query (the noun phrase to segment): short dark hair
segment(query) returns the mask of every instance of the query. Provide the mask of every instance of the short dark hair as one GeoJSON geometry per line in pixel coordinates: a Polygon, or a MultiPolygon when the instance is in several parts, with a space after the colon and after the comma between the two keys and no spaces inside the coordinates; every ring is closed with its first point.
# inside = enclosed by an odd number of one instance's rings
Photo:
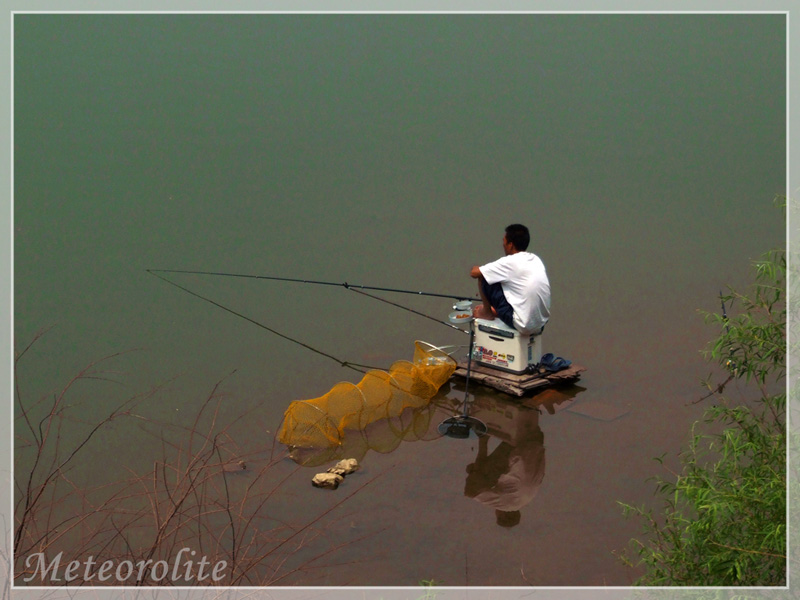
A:
{"type": "Polygon", "coordinates": [[[527,249],[530,242],[530,236],[528,228],[526,226],[519,224],[512,224],[506,227],[505,232],[507,241],[514,245],[517,251],[523,252],[527,249]]]}

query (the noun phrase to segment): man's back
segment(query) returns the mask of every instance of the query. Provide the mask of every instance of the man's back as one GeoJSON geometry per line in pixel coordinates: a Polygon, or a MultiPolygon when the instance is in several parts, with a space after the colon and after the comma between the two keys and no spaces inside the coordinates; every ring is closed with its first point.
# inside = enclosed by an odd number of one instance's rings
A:
{"type": "Polygon", "coordinates": [[[479,268],[482,274],[488,284],[500,283],[507,300],[514,310],[514,327],[522,333],[537,333],[550,318],[550,306],[551,296],[549,282],[544,264],[538,256],[529,252],[515,252],[479,268]]]}

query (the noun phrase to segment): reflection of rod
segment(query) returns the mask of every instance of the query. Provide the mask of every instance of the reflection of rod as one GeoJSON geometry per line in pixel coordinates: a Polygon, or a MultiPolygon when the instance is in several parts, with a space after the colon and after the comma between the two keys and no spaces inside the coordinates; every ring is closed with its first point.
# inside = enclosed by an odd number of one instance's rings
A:
{"type": "Polygon", "coordinates": [[[345,282],[336,282],[309,280],[272,276],[267,276],[247,274],[241,274],[222,272],[214,272],[190,270],[164,269],[147,269],[152,273],[158,272],[208,275],[232,277],[257,279],[300,283],[320,285],[339,286],[349,289],[356,288],[368,290],[411,294],[418,295],[449,298],[459,300],[469,300],[472,298],[465,296],[453,295],[401,289],[387,288],[371,286],[352,284],[345,282]]]}

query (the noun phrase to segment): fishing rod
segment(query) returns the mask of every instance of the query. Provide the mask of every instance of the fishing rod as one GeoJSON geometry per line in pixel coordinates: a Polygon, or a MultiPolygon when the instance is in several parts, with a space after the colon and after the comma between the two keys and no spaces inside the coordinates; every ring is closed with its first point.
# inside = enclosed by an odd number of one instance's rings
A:
{"type": "Polygon", "coordinates": [[[431,316],[416,310],[396,303],[386,299],[368,293],[350,286],[349,290],[386,303],[424,317],[436,322],[447,326],[463,333],[469,333],[469,331],[460,328],[455,325],[431,316]]]}
{"type": "Polygon", "coordinates": [[[148,273],[178,288],[183,291],[222,309],[278,336],[301,346],[327,358],[331,359],[340,364],[340,366],[347,367],[362,373],[367,373],[361,367],[368,369],[375,369],[376,367],[343,361],[336,357],[326,353],[298,340],[277,331],[253,319],[189,289],[174,282],[156,273],[157,270],[145,269],[148,273]]]}
{"type": "Polygon", "coordinates": [[[148,269],[148,271],[154,274],[157,272],[166,273],[174,273],[206,275],[255,279],[321,285],[336,286],[343,287],[347,289],[357,288],[363,290],[368,290],[438,297],[460,300],[474,300],[474,298],[462,295],[454,295],[411,290],[352,284],[345,282],[338,282],[314,280],[273,276],[220,272],[190,270],[168,269],[148,269]]]}

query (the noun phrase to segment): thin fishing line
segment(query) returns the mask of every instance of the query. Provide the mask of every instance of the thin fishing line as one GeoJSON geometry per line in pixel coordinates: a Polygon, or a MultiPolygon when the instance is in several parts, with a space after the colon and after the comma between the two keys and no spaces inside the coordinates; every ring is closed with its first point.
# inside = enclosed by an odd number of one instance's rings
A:
{"type": "Polygon", "coordinates": [[[190,294],[258,326],[282,338],[297,344],[311,351],[333,360],[338,363],[343,367],[347,367],[365,374],[367,372],[357,367],[362,367],[366,369],[376,369],[376,367],[343,361],[336,357],[326,353],[300,341],[279,332],[257,321],[204,296],[174,282],[162,276],[157,274],[154,270],[146,269],[147,272],[160,279],[190,294]]]}
{"type": "Polygon", "coordinates": [[[470,300],[474,299],[467,296],[459,295],[453,295],[420,291],[353,284],[345,282],[337,282],[291,278],[283,277],[259,275],[191,270],[165,269],[148,269],[149,272],[176,273],[219,276],[256,279],[310,284],[335,286],[344,287],[348,289],[358,288],[364,290],[368,290],[389,292],[438,297],[460,300],[470,300]]]}
{"type": "Polygon", "coordinates": [[[416,310],[396,303],[352,287],[349,287],[350,290],[366,296],[386,303],[424,317],[436,322],[447,326],[463,333],[469,333],[468,331],[446,322],[416,310]]]}

